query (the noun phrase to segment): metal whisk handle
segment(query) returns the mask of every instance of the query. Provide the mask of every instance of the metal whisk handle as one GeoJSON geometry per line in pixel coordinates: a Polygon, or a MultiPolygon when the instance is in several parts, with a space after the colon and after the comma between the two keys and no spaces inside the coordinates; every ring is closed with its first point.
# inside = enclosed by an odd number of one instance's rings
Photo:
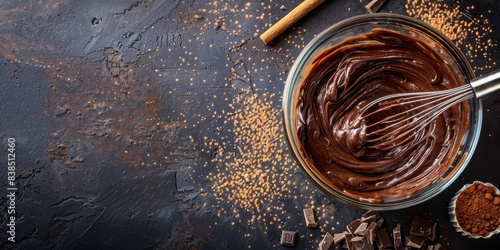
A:
{"type": "Polygon", "coordinates": [[[500,70],[498,70],[491,73],[484,75],[473,80],[470,83],[474,91],[476,98],[481,98],[500,90],[500,70]]]}

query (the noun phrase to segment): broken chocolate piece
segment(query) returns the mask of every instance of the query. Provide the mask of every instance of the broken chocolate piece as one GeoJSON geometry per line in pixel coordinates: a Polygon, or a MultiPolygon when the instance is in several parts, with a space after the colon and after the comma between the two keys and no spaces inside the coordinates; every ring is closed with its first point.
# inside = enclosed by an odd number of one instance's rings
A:
{"type": "Polygon", "coordinates": [[[344,241],[343,246],[342,244],[342,249],[348,249],[347,242],[348,241],[344,241]]]}
{"type": "Polygon", "coordinates": [[[367,233],[366,232],[368,226],[368,223],[364,222],[362,222],[358,227],[353,234],[359,236],[363,236],[367,233]]]}
{"type": "Polygon", "coordinates": [[[402,242],[401,231],[400,224],[396,224],[398,225],[393,229],[393,233],[394,247],[396,250],[402,249],[402,242]]]}
{"type": "Polygon", "coordinates": [[[386,1],[384,0],[373,0],[365,6],[365,8],[368,12],[372,14],[372,13],[376,13],[383,4],[386,1]]]}
{"type": "Polygon", "coordinates": [[[440,244],[438,242],[436,245],[435,243],[434,250],[446,250],[446,248],[440,244]]]}
{"type": "Polygon", "coordinates": [[[381,213],[378,211],[368,210],[370,211],[368,211],[362,215],[362,218],[367,218],[373,216],[375,216],[375,220],[377,220],[381,218],[382,218],[381,213]]]}
{"type": "Polygon", "coordinates": [[[295,241],[296,235],[297,233],[293,231],[283,230],[282,229],[281,245],[286,246],[293,246],[295,245],[295,241]]]}
{"type": "Polygon", "coordinates": [[[436,245],[429,245],[427,249],[428,250],[446,250],[446,248],[440,244],[438,243],[434,244],[436,245]]]}
{"type": "Polygon", "coordinates": [[[379,228],[383,225],[384,219],[385,218],[379,218],[376,223],[377,223],[377,227],[379,227],[379,228]]]}
{"type": "Polygon", "coordinates": [[[317,227],[317,224],[314,216],[314,212],[312,208],[304,208],[303,211],[307,227],[311,227],[313,228],[317,227]]]}
{"type": "Polygon", "coordinates": [[[344,232],[342,233],[335,233],[333,237],[334,239],[334,243],[335,245],[339,245],[341,241],[342,242],[344,239],[345,241],[345,234],[348,232],[344,232]]]}
{"type": "Polygon", "coordinates": [[[373,245],[372,245],[367,242],[365,237],[357,236],[351,239],[352,244],[355,250],[374,250],[373,245]]]}
{"type": "Polygon", "coordinates": [[[405,246],[412,247],[412,248],[416,248],[421,249],[425,242],[425,239],[421,237],[409,235],[405,237],[405,246]]]}
{"type": "Polygon", "coordinates": [[[359,249],[364,249],[365,245],[364,238],[359,236],[356,236],[352,238],[351,241],[353,245],[354,249],[358,250],[359,249]]]}
{"type": "Polygon", "coordinates": [[[414,217],[411,226],[409,235],[422,237],[428,239],[432,241],[435,239],[436,235],[436,223],[428,220],[417,217],[414,217]]]}
{"type": "Polygon", "coordinates": [[[376,222],[377,220],[376,216],[374,215],[367,217],[363,217],[361,218],[361,222],[365,222],[369,224],[372,222],[376,222]]]}
{"type": "Polygon", "coordinates": [[[365,236],[367,239],[368,243],[370,243],[372,245],[376,244],[375,243],[376,236],[377,230],[377,224],[374,222],[372,222],[367,228],[365,236]]]}
{"type": "Polygon", "coordinates": [[[329,249],[329,248],[332,244],[334,242],[334,238],[331,234],[327,232],[320,243],[319,244],[319,250],[325,250],[329,249]]]}
{"type": "Polygon", "coordinates": [[[379,249],[392,249],[393,247],[393,245],[391,241],[385,228],[378,230],[376,239],[376,243],[379,249]]]}
{"type": "Polygon", "coordinates": [[[359,226],[360,226],[361,222],[361,220],[360,219],[356,219],[346,226],[348,231],[352,234],[354,234],[354,233],[359,226]]]}
{"type": "Polygon", "coordinates": [[[346,233],[345,236],[345,244],[344,248],[347,248],[349,250],[354,250],[354,246],[352,240],[355,236],[354,235],[350,233],[346,233]]]}

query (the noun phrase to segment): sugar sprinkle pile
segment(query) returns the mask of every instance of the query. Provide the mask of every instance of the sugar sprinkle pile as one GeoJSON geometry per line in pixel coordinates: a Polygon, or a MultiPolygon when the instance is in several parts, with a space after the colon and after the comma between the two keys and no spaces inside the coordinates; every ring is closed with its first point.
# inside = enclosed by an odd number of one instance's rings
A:
{"type": "MultiPolygon", "coordinates": [[[[238,95],[230,106],[235,114],[230,118],[234,126],[234,139],[233,143],[234,151],[227,150],[221,153],[223,161],[216,166],[216,172],[209,174],[208,178],[213,182],[212,189],[218,203],[224,203],[232,208],[229,212],[226,205],[219,206],[218,216],[224,216],[228,213],[232,213],[236,218],[240,218],[240,213],[245,212],[252,214],[248,222],[259,220],[266,216],[266,212],[272,212],[276,213],[283,210],[283,204],[270,202],[290,194],[288,188],[291,184],[290,171],[291,160],[288,155],[284,155],[283,144],[283,135],[279,118],[278,120],[279,111],[273,108],[272,102],[268,101],[265,94],[261,97],[247,89],[246,91],[238,95]]],[[[279,217],[274,217],[274,221],[279,221],[279,217]]]]}
{"type": "Polygon", "coordinates": [[[477,65],[473,66],[475,71],[489,70],[497,64],[491,57],[492,53],[492,48],[498,46],[489,36],[493,31],[489,20],[482,14],[476,14],[475,5],[466,6],[464,10],[459,3],[453,6],[448,5],[441,0],[437,1],[425,0],[408,0],[405,6],[408,15],[421,20],[429,24],[439,30],[456,44],[467,57],[472,64],[477,58],[486,61],[488,65],[477,65]],[[473,42],[465,42],[473,36],[473,42]]]}

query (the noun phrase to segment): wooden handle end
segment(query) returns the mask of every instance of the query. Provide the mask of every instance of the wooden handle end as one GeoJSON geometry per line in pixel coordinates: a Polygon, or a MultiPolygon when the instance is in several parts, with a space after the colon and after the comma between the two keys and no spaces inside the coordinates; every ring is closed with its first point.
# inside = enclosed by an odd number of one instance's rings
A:
{"type": "Polygon", "coordinates": [[[325,1],[326,0],[305,0],[296,7],[289,13],[275,24],[270,27],[270,28],[260,35],[260,39],[266,44],[268,44],[286,30],[312,10],[325,1]]]}

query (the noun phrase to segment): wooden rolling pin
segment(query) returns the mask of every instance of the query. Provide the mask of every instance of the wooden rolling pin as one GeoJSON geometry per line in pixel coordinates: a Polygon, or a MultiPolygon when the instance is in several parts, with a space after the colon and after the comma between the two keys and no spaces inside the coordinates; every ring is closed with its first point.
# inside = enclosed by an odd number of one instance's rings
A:
{"type": "Polygon", "coordinates": [[[260,39],[266,44],[270,43],[273,40],[291,26],[303,17],[312,10],[325,1],[326,0],[305,0],[296,7],[289,13],[275,24],[271,26],[268,30],[261,34],[260,39]]]}

